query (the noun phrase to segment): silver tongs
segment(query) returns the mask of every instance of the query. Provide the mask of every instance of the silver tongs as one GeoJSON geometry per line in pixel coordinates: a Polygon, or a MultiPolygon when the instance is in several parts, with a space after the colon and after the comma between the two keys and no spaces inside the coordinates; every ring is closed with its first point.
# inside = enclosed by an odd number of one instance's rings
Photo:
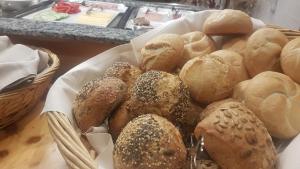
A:
{"type": "Polygon", "coordinates": [[[200,159],[207,157],[206,156],[204,152],[204,138],[202,135],[198,141],[196,141],[196,139],[193,134],[192,136],[191,134],[190,138],[190,142],[189,155],[189,159],[190,169],[197,169],[197,158],[201,158],[200,159]]]}

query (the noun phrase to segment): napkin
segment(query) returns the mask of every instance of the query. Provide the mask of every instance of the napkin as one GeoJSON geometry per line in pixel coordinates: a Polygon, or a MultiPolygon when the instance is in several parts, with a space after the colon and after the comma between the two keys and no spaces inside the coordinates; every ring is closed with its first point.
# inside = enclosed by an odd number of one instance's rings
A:
{"type": "Polygon", "coordinates": [[[26,46],[19,44],[13,44],[7,36],[0,36],[0,91],[1,91],[13,88],[25,82],[29,82],[33,80],[37,74],[44,70],[48,65],[48,54],[42,51],[32,49],[26,46]]]}
{"type": "MultiPolygon", "coordinates": [[[[211,13],[216,12],[216,10],[210,10],[208,11],[201,11],[173,21],[168,22],[164,25],[133,39],[129,44],[122,45],[115,47],[100,54],[78,65],[70,70],[59,78],[57,80],[52,86],[48,94],[43,111],[43,112],[52,111],[58,111],[66,114],[66,115],[74,126],[76,128],[72,114],[72,103],[76,95],[83,85],[85,83],[93,79],[101,77],[106,69],[114,63],[118,61],[126,61],[134,65],[138,65],[140,62],[140,50],[147,41],[160,34],[165,33],[173,33],[182,34],[193,31],[201,31],[202,25],[204,21],[211,13]]],[[[106,124],[101,125],[103,126],[93,128],[92,132],[85,133],[89,141],[89,142],[99,154],[97,158],[98,165],[98,169],[113,169],[113,161],[112,157],[113,147],[113,143],[111,137],[107,132],[106,124]]],[[[296,159],[286,157],[293,156],[292,152],[294,152],[295,147],[300,147],[300,138],[287,146],[279,157],[280,166],[279,169],[299,169],[300,167],[296,159]],[[295,162],[289,165],[290,161],[288,160],[294,160],[295,162]],[[290,145],[293,147],[289,149],[290,145]]],[[[253,24],[255,29],[265,26],[263,22],[256,19],[252,19],[253,24]]],[[[216,39],[220,42],[220,37],[216,39]]]]}

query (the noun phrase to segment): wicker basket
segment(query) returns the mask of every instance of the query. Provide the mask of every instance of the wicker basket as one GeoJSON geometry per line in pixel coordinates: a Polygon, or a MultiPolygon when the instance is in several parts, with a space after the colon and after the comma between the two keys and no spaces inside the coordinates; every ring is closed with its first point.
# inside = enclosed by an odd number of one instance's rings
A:
{"type": "Polygon", "coordinates": [[[48,50],[44,49],[40,49],[49,54],[49,67],[45,70],[36,76],[32,83],[15,90],[8,91],[0,94],[0,129],[1,129],[13,123],[29,111],[36,105],[37,101],[41,98],[48,88],[55,72],[59,66],[59,60],[55,54],[48,50]]]}
{"type": "MultiPolygon", "coordinates": [[[[94,159],[93,153],[89,152],[82,142],[80,138],[73,128],[67,117],[63,113],[57,112],[47,112],[48,121],[49,125],[50,131],[56,142],[60,151],[66,162],[71,169],[97,169],[96,162],[94,159]]],[[[271,25],[268,25],[268,27],[274,28],[284,33],[288,38],[290,40],[300,36],[300,31],[295,31],[287,29],[283,29],[279,27],[271,25]]]]}

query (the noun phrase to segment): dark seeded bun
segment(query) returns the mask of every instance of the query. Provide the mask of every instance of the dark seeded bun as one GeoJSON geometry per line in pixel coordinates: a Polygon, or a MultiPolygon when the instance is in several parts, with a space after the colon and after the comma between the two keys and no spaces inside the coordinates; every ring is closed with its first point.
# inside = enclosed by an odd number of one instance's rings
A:
{"type": "Polygon", "coordinates": [[[116,62],[106,70],[104,74],[104,78],[109,77],[115,77],[120,79],[128,85],[128,88],[130,88],[134,85],[135,81],[140,74],[142,74],[141,70],[137,67],[132,65],[127,62],[116,62]]]}
{"type": "Polygon", "coordinates": [[[78,126],[83,132],[87,131],[90,127],[94,126],[98,126],[103,123],[110,113],[122,102],[126,95],[127,91],[127,86],[122,80],[115,78],[106,78],[102,80],[101,79],[91,81],[84,85],[77,95],[73,104],[73,113],[78,126]]]}
{"type": "Polygon", "coordinates": [[[179,78],[179,77],[165,72],[159,71],[150,71],[141,75],[137,80],[133,89],[132,94],[130,100],[130,113],[131,117],[136,117],[143,114],[156,114],[166,118],[175,124],[173,125],[187,127],[192,126],[193,129],[197,123],[198,117],[202,110],[201,108],[192,103],[189,93],[187,88],[179,78]]]}
{"type": "Polygon", "coordinates": [[[121,133],[116,142],[113,153],[114,165],[114,169],[182,169],[185,164],[186,158],[187,153],[180,134],[176,127],[166,119],[156,115],[152,114],[145,114],[147,115],[142,115],[134,119],[128,123],[121,133]]]}

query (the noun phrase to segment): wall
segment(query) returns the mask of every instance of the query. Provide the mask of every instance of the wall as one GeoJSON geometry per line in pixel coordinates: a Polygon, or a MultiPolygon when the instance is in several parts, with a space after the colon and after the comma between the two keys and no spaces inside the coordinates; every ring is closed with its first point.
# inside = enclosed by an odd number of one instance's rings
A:
{"type": "Polygon", "coordinates": [[[283,27],[292,29],[299,30],[300,26],[300,0],[257,0],[257,2],[253,10],[253,17],[259,18],[267,23],[271,24],[275,24],[283,27]]]}

